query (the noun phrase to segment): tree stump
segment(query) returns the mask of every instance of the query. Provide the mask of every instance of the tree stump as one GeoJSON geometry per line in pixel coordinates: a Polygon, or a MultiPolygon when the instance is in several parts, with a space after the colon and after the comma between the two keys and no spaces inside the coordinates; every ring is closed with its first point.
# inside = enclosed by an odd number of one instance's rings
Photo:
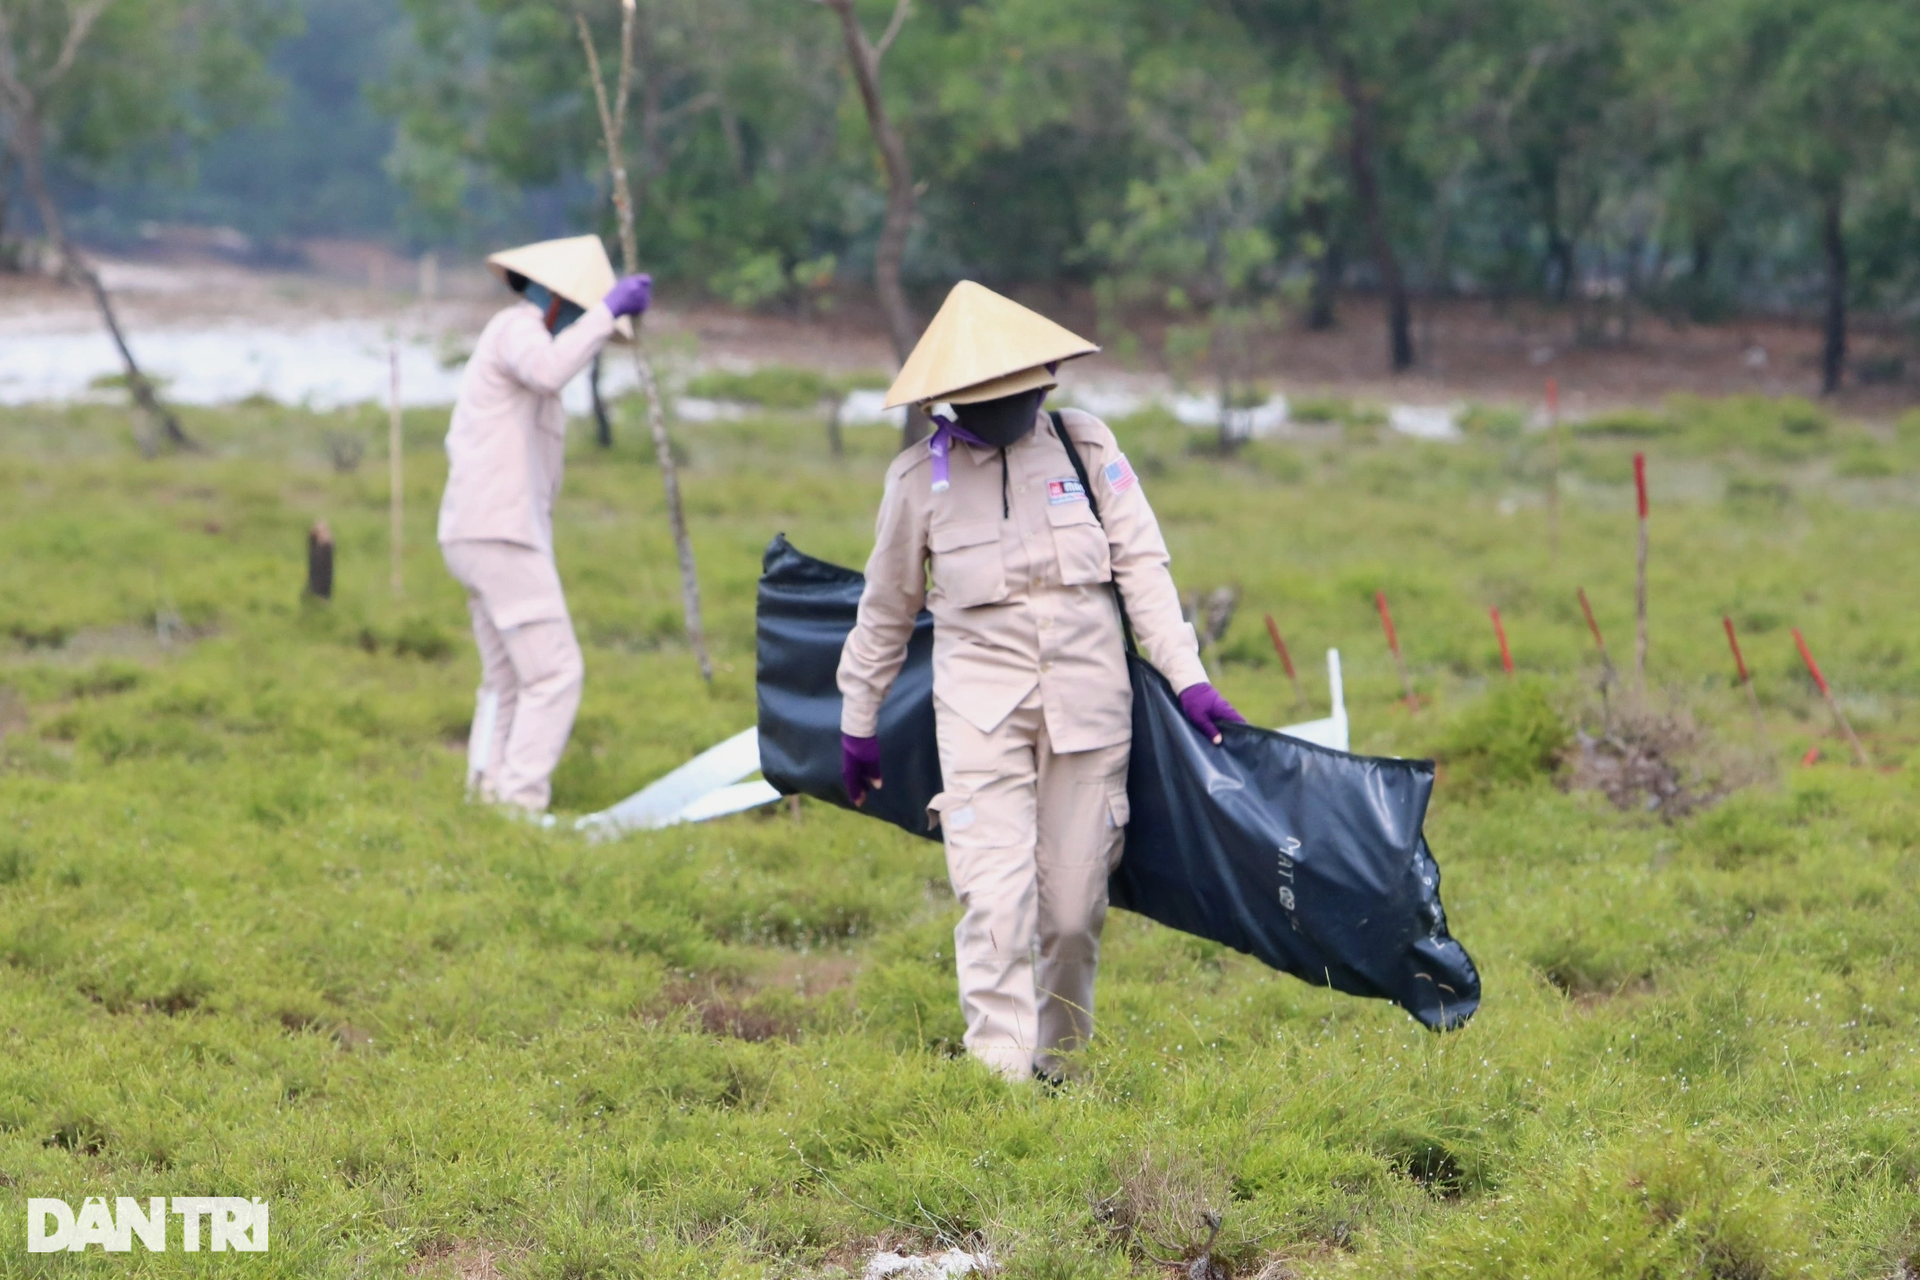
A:
{"type": "Polygon", "coordinates": [[[319,600],[330,601],[333,587],[334,569],[334,543],[329,527],[323,519],[313,525],[307,536],[307,578],[304,595],[319,600]]]}

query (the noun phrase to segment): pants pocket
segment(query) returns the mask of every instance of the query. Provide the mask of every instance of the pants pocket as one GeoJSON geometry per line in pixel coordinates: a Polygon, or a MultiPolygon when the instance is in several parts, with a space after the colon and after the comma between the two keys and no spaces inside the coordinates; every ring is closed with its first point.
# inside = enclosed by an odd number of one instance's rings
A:
{"type": "Polygon", "coordinates": [[[945,790],[935,795],[927,804],[927,816],[930,828],[941,830],[943,837],[963,833],[977,824],[978,815],[973,806],[971,792],[945,790]]]}

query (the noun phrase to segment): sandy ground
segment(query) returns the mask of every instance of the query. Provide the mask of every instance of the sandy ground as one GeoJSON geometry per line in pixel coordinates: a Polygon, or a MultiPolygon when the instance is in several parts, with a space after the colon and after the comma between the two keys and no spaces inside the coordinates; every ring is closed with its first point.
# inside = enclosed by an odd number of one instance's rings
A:
{"type": "MultiPolygon", "coordinates": [[[[400,355],[402,398],[413,404],[448,404],[457,392],[461,361],[485,320],[508,296],[478,265],[422,266],[361,244],[322,242],[308,247],[312,271],[256,271],[213,259],[106,260],[101,264],[138,357],[183,403],[219,403],[259,395],[321,407],[387,398],[391,351],[400,355]]],[[[1652,403],[1674,392],[1814,395],[1818,388],[1819,335],[1812,326],[1770,319],[1681,326],[1640,314],[1627,337],[1581,343],[1569,312],[1475,301],[1422,304],[1416,315],[1420,368],[1400,377],[1388,373],[1381,310],[1368,298],[1344,300],[1337,329],[1319,334],[1291,328],[1263,336],[1248,349],[1243,373],[1288,396],[1333,393],[1389,403],[1428,405],[1474,400],[1537,404],[1547,377],[1556,379],[1569,414],[1624,402],[1652,403]]],[[[844,373],[890,369],[892,355],[870,304],[848,299],[831,315],[811,320],[675,305],[670,292],[647,321],[650,343],[670,370],[791,363],[844,373]]],[[[85,293],[38,277],[0,275],[0,403],[58,401],[88,395],[96,379],[119,372],[117,357],[85,293]]],[[[1839,407],[1860,416],[1887,419],[1920,400],[1920,352],[1895,369],[1914,344],[1897,333],[1867,330],[1854,337],[1855,361],[1875,366],[1882,380],[1843,391],[1839,407]]],[[[1151,363],[1096,356],[1067,367],[1066,387],[1090,404],[1171,395],[1175,381],[1151,363]]],[[[1088,332],[1096,326],[1086,297],[1049,291],[1023,299],[1088,332]]],[[[607,361],[603,385],[616,392],[633,382],[629,364],[617,356],[607,361]]],[[[585,409],[584,379],[568,390],[575,410],[585,409]]],[[[1159,333],[1142,325],[1140,349],[1157,349],[1159,333]]]]}

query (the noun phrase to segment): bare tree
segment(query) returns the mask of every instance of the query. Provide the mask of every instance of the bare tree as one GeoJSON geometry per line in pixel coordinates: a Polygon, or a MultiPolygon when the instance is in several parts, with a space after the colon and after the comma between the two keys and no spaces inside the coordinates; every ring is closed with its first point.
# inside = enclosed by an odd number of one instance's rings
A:
{"type": "MultiPolygon", "coordinates": [[[[714,673],[705,638],[699,586],[693,550],[685,517],[678,474],[654,368],[641,339],[640,316],[635,316],[632,348],[636,371],[648,407],[649,423],[664,486],[669,520],[680,566],[686,632],[704,680],[711,686],[714,673]]],[[[624,273],[631,275],[639,270],[634,208],[623,156],[622,140],[633,77],[633,41],[637,16],[635,0],[622,0],[621,57],[614,99],[610,104],[598,58],[585,17],[576,13],[576,24],[590,70],[608,156],[610,188],[619,226],[624,273]]]]}
{"type": "MultiPolygon", "coordinates": [[[[893,16],[878,42],[871,42],[854,11],[853,0],[813,0],[833,10],[840,17],[850,65],[864,105],[874,143],[879,151],[888,179],[887,207],[875,253],[875,283],[897,362],[903,365],[921,333],[901,282],[902,262],[919,192],[914,183],[904,143],[886,111],[880,84],[881,62],[909,16],[911,0],[897,0],[893,16]]],[[[910,408],[902,443],[911,444],[928,434],[927,419],[917,408],[910,408]]]]}
{"type": "Polygon", "coordinates": [[[1826,281],[1826,303],[1823,328],[1822,375],[1822,395],[1833,395],[1841,389],[1846,363],[1848,328],[1847,309],[1849,281],[1847,247],[1844,232],[1844,196],[1841,184],[1836,181],[1822,197],[1822,239],[1826,281]]]}
{"type": "Polygon", "coordinates": [[[1379,187],[1375,118],[1376,96],[1364,83],[1351,58],[1343,56],[1337,62],[1337,80],[1349,114],[1346,148],[1351,182],[1388,308],[1388,327],[1391,367],[1396,372],[1406,371],[1414,364],[1411,312],[1407,288],[1388,229],[1379,187]]]}
{"type": "Polygon", "coordinates": [[[63,275],[89,289],[121,358],[129,391],[151,425],[141,439],[142,453],[154,457],[161,440],[181,448],[194,447],[174,415],[161,402],[152,383],[139,368],[99,274],[72,243],[45,179],[43,105],[47,94],[69,73],[91,29],[108,6],[109,0],[84,0],[66,5],[66,29],[51,57],[38,69],[27,65],[28,50],[17,46],[6,0],[0,0],[0,106],[8,120],[7,145],[19,164],[24,185],[37,210],[44,232],[59,257],[63,275]]]}

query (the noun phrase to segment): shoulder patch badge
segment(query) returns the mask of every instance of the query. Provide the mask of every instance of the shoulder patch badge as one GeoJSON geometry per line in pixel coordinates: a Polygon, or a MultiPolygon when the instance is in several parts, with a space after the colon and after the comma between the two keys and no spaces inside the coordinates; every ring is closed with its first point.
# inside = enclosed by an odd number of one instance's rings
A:
{"type": "Polygon", "coordinates": [[[1137,478],[1123,453],[1104,466],[1104,474],[1111,489],[1116,493],[1123,492],[1137,484],[1137,478]]]}
{"type": "Polygon", "coordinates": [[[1054,506],[1086,501],[1085,489],[1076,477],[1061,478],[1047,481],[1048,503],[1054,506]]]}

